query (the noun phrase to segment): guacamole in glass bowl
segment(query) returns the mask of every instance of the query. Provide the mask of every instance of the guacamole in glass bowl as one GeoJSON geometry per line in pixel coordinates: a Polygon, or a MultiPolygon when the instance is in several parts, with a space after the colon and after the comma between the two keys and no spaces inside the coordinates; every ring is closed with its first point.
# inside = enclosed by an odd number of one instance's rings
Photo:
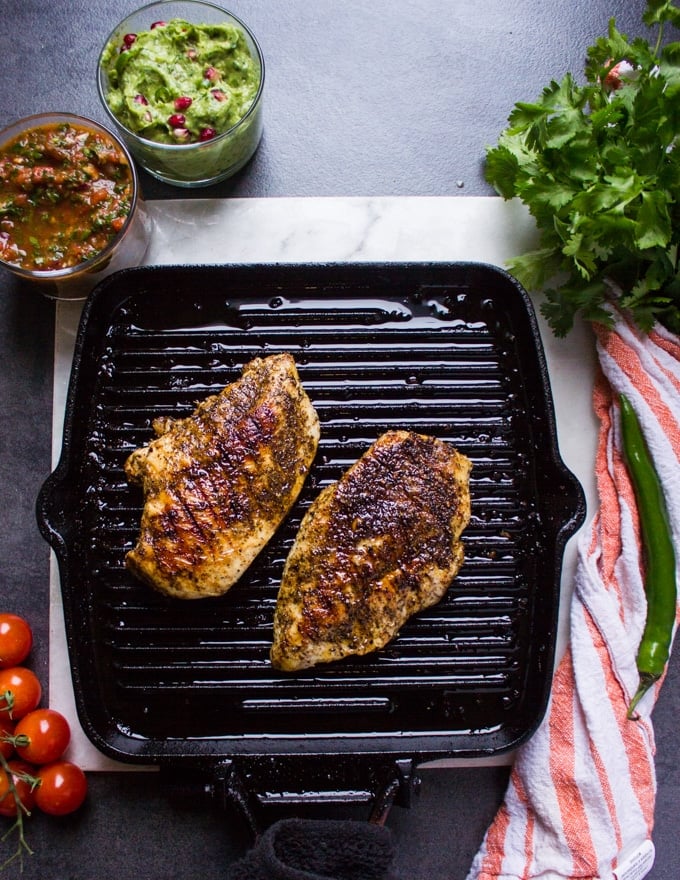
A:
{"type": "Polygon", "coordinates": [[[166,182],[182,186],[203,186],[231,176],[251,158],[259,143],[262,131],[261,101],[264,79],[264,62],[258,45],[246,26],[232,14],[212,4],[188,0],[184,2],[157,2],[142,8],[121,22],[106,41],[98,65],[98,83],[101,101],[138,162],[152,174],[166,182]]]}

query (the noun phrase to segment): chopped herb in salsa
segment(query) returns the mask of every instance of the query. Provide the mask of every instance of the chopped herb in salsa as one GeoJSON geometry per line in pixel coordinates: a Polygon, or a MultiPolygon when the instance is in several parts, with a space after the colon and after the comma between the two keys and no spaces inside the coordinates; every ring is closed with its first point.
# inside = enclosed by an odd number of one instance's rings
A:
{"type": "Polygon", "coordinates": [[[0,148],[0,259],[12,265],[31,271],[50,271],[74,267],[94,257],[104,249],[123,227],[132,205],[133,193],[133,177],[126,155],[112,139],[97,131],[69,123],[60,122],[32,128],[0,148]]]}

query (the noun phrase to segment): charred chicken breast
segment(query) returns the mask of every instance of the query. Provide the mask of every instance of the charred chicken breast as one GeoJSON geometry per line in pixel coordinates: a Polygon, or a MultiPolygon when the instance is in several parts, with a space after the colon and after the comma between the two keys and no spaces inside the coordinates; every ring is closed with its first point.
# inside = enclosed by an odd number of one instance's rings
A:
{"type": "Polygon", "coordinates": [[[286,562],[276,605],[271,660],[278,670],[296,671],[351,655],[362,655],[380,648],[395,637],[406,620],[416,612],[440,601],[464,562],[461,535],[470,518],[469,459],[438,439],[406,431],[393,431],[382,435],[339,481],[325,488],[307,511],[286,562]]]}
{"type": "Polygon", "coordinates": [[[130,482],[141,484],[145,498],[138,541],[126,557],[126,565],[137,577],[169,596],[188,599],[222,595],[240,578],[275,532],[297,498],[314,459],[319,439],[319,419],[300,381],[293,358],[288,353],[253,360],[245,366],[240,379],[199,404],[189,418],[157,420],[154,427],[159,436],[129,455],[124,468],[130,482]]]}

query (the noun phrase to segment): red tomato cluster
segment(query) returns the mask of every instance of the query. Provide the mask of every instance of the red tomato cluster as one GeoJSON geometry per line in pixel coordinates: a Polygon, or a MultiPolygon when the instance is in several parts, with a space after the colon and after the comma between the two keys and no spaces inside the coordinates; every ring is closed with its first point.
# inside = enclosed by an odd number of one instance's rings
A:
{"type": "Polygon", "coordinates": [[[31,628],[23,618],[9,613],[0,613],[0,815],[18,817],[36,807],[50,815],[65,815],[81,807],[87,792],[87,779],[81,768],[63,757],[72,736],[67,719],[57,711],[47,708],[39,708],[42,692],[40,681],[33,671],[23,665],[34,643],[31,628]]]}

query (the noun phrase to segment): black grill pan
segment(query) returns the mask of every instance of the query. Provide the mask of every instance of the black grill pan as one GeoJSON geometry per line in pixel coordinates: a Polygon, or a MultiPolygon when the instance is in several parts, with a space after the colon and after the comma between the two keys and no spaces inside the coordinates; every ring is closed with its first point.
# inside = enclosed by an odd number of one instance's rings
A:
{"type": "Polygon", "coordinates": [[[584,519],[582,488],[560,459],[547,371],[532,304],[518,283],[501,269],[481,264],[378,264],[143,267],[114,274],[95,288],[83,310],[68,393],[61,460],[40,491],[37,507],[39,528],[57,555],[77,710],[86,734],[101,751],[117,760],[207,769],[258,803],[314,797],[367,798],[390,767],[408,777],[408,767],[434,758],[488,756],[514,748],[533,732],[544,712],[551,684],[563,546],[584,519]],[[411,619],[394,642],[379,652],[293,675],[275,672],[268,662],[274,606],[284,561],[305,509],[325,485],[338,478],[382,432],[391,428],[411,429],[449,441],[472,459],[472,520],[464,536],[466,562],[443,602],[411,619]],[[321,444],[309,479],[289,518],[241,581],[222,598],[184,602],[157,595],[127,572],[122,561],[136,539],[143,497],[125,481],[122,465],[129,452],[151,439],[154,417],[188,415],[198,401],[236,379],[250,358],[290,351],[322,423],[321,444]]]}

